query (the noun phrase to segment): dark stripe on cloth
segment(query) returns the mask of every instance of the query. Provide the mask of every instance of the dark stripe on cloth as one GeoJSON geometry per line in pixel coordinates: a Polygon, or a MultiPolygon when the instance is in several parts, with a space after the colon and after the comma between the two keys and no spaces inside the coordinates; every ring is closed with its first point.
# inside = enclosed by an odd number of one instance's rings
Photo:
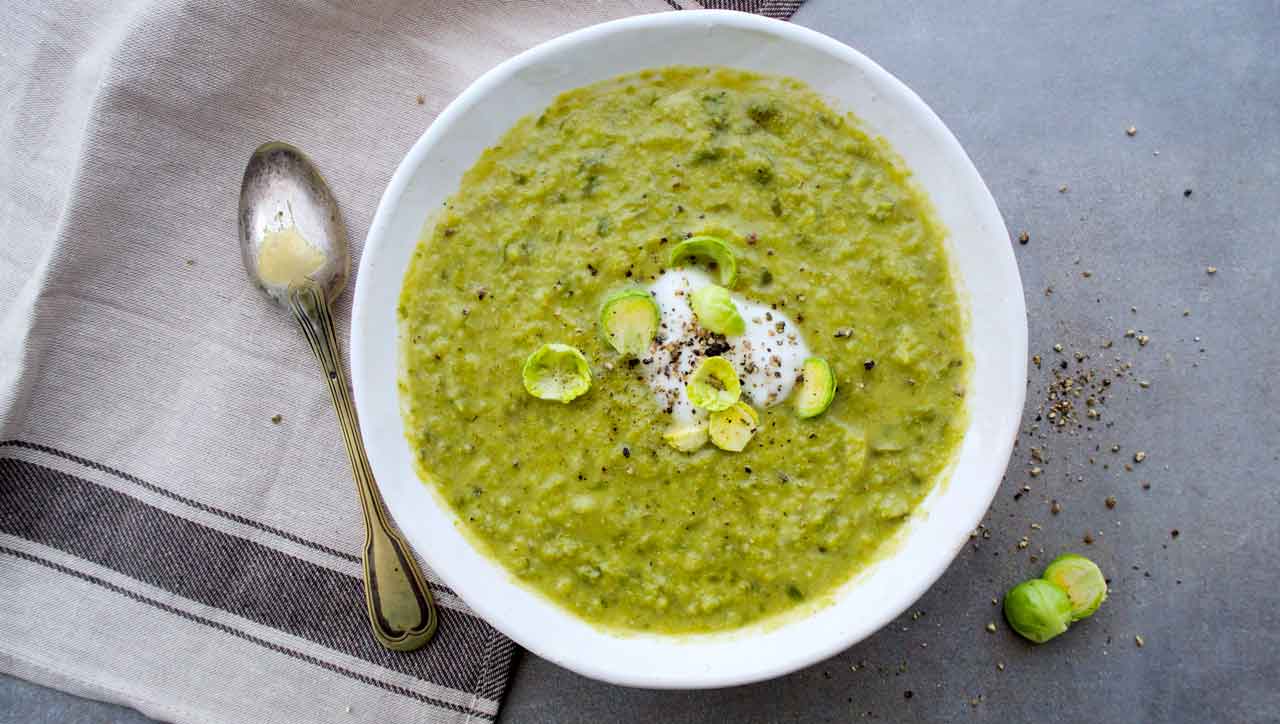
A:
{"type": "Polygon", "coordinates": [[[710,9],[726,9],[758,14],[784,20],[788,19],[797,11],[803,0],[699,0],[702,7],[710,9]]]}
{"type": "Polygon", "coordinates": [[[266,546],[215,530],[143,503],[132,497],[66,473],[24,461],[0,458],[0,530],[80,557],[155,586],[395,671],[463,691],[474,691],[484,673],[485,646],[494,640],[495,629],[476,617],[441,607],[439,632],[426,648],[409,654],[392,652],[377,644],[370,631],[361,580],[288,555],[266,546]]]}
{"type": "Polygon", "coordinates": [[[495,716],[475,709],[435,699],[402,687],[377,680],[323,660],[265,640],[215,621],[190,613],[116,585],[96,577],[61,565],[40,557],[0,545],[0,552],[94,584],[121,595],[183,618],[209,627],[275,651],[378,688],[442,708],[493,721],[495,716]]]}
{"type": "MultiPolygon", "coordinates": [[[[97,471],[103,472],[157,494],[204,512],[272,534],[288,541],[355,563],[362,562],[359,557],[314,542],[243,516],[238,515],[180,495],[127,473],[49,446],[18,440],[0,441],[0,447],[13,447],[46,453],[97,471]]],[[[435,591],[456,596],[448,587],[428,581],[428,587],[435,591]]]]}

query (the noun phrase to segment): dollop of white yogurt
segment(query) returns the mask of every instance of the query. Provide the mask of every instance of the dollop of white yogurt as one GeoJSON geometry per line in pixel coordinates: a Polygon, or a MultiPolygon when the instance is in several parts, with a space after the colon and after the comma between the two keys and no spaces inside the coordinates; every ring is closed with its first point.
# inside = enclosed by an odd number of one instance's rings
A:
{"type": "Polygon", "coordinates": [[[784,401],[790,394],[810,353],[799,328],[788,316],[768,305],[751,301],[737,294],[731,296],[746,324],[744,334],[726,337],[710,333],[698,324],[689,302],[689,294],[714,282],[710,276],[699,270],[682,268],[665,271],[648,289],[661,310],[661,324],[650,355],[641,366],[644,378],[657,397],[660,408],[670,412],[676,422],[688,424],[704,418],[706,413],[694,407],[685,393],[686,380],[704,357],[720,355],[730,360],[741,379],[744,398],[755,407],[764,408],[784,401]]]}

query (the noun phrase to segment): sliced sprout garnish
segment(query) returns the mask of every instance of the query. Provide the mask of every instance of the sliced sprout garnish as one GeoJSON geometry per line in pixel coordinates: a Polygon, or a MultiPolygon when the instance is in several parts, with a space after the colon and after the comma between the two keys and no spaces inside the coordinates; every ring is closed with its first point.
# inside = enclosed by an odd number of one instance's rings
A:
{"type": "Polygon", "coordinates": [[[522,371],[524,388],[534,397],[567,403],[585,393],[591,387],[591,375],[587,360],[579,350],[569,345],[554,343],[546,343],[526,359],[522,371]]]}
{"type": "Polygon", "coordinates": [[[711,332],[731,336],[744,334],[746,326],[745,322],[732,299],[730,292],[726,288],[716,285],[708,285],[690,293],[690,305],[700,325],[711,332]]]}
{"type": "Polygon", "coordinates": [[[671,428],[663,434],[663,438],[671,447],[683,452],[693,452],[705,445],[708,440],[708,426],[706,422],[686,425],[678,425],[671,428]]]}
{"type": "Polygon", "coordinates": [[[747,403],[739,401],[727,409],[712,413],[709,422],[709,437],[712,443],[722,450],[737,452],[742,451],[754,435],[759,425],[759,414],[747,403]]]}
{"type": "Polygon", "coordinates": [[[741,385],[737,374],[729,360],[721,356],[705,357],[687,380],[686,391],[690,401],[694,406],[713,412],[724,410],[738,401],[741,393],[741,385]]]}
{"type": "Polygon", "coordinates": [[[1056,585],[1065,591],[1071,603],[1071,621],[1078,621],[1092,615],[1107,597],[1107,586],[1105,578],[1098,566],[1090,560],[1082,556],[1068,553],[1058,556],[1045,570],[1042,578],[1056,585]]]}
{"type": "Polygon", "coordinates": [[[671,251],[669,265],[676,268],[693,259],[701,259],[714,263],[718,271],[720,284],[726,287],[732,288],[737,278],[737,264],[735,252],[728,243],[716,236],[700,235],[680,242],[671,251]]]}
{"type": "Polygon", "coordinates": [[[836,388],[836,380],[829,364],[823,357],[810,357],[804,361],[802,368],[803,379],[797,392],[795,402],[797,413],[800,418],[810,418],[818,416],[827,410],[833,400],[836,388]]]}
{"type": "Polygon", "coordinates": [[[1071,602],[1066,592],[1055,584],[1043,579],[1031,579],[1018,584],[1005,595],[1003,606],[1005,617],[1011,627],[1022,636],[1037,644],[1046,642],[1066,631],[1071,621],[1071,602]]]}
{"type": "Polygon", "coordinates": [[[600,325],[602,334],[611,347],[619,353],[632,357],[640,357],[646,353],[657,332],[660,321],[660,310],[650,293],[642,289],[628,288],[609,295],[602,306],[600,314],[600,325]]]}

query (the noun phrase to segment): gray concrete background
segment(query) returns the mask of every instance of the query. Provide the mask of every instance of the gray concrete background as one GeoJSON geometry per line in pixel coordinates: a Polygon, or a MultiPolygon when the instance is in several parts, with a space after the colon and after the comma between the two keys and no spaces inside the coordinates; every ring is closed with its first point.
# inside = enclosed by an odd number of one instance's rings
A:
{"type": "MultiPolygon", "coordinates": [[[[1273,0],[1221,3],[955,2],[910,6],[892,0],[809,0],[794,19],[864,51],[918,92],[955,132],[990,186],[1014,236],[1026,229],[1030,243],[1015,246],[1026,290],[1032,354],[1042,355],[1043,369],[1030,366],[1026,431],[1041,412],[1054,363],[1107,375],[1120,363],[1132,362],[1132,378],[1117,378],[1096,422],[1024,435],[986,523],[991,538],[978,537],[908,615],[830,661],[772,682],[711,692],[658,692],[623,689],[589,681],[528,654],[521,657],[501,718],[502,722],[711,722],[982,721],[1005,722],[1280,722],[1280,619],[1277,602],[1280,495],[1280,345],[1274,332],[1280,276],[1280,4],[1273,0]],[[1068,549],[1092,556],[1111,579],[1111,597],[1096,615],[1047,645],[1033,648],[1008,631],[991,599],[1068,549]],[[1043,449],[1043,474],[1030,478],[1030,446],[1043,449]],[[1123,335],[1128,328],[1151,338],[1146,347],[1123,335]]],[[[135,713],[0,677],[0,722],[145,722],[135,713]]]]}

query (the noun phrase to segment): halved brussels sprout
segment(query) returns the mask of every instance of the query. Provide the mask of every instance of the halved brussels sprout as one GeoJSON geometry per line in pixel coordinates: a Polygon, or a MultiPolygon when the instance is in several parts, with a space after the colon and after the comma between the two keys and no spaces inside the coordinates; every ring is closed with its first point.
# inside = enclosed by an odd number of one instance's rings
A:
{"type": "Polygon", "coordinates": [[[736,257],[732,247],[722,239],[713,236],[701,235],[680,242],[672,249],[668,264],[673,267],[681,266],[686,261],[697,258],[705,259],[715,264],[717,268],[721,285],[731,288],[736,280],[737,274],[737,266],[736,257]]]}
{"type": "Polygon", "coordinates": [[[730,336],[743,334],[745,330],[745,322],[738,310],[728,290],[723,287],[715,285],[708,285],[693,292],[690,296],[690,303],[699,324],[711,332],[730,336]]]}
{"type": "Polygon", "coordinates": [[[526,359],[522,372],[523,386],[532,395],[540,399],[560,401],[567,403],[583,394],[591,387],[591,377],[588,362],[579,350],[569,345],[554,343],[546,343],[526,359]]]}
{"type": "Polygon", "coordinates": [[[1071,602],[1066,592],[1055,584],[1043,579],[1031,579],[1018,584],[1005,595],[1003,606],[1005,616],[1012,629],[1034,643],[1043,643],[1066,631],[1071,620],[1071,602]]]}
{"type": "Polygon", "coordinates": [[[642,289],[632,288],[615,292],[607,297],[600,311],[600,325],[602,334],[611,347],[623,355],[639,357],[646,353],[657,331],[660,320],[659,308],[650,293],[642,289]]]}
{"type": "Polygon", "coordinates": [[[795,403],[799,418],[811,418],[819,415],[826,411],[832,402],[836,388],[836,381],[829,364],[823,357],[810,357],[803,362],[802,371],[803,378],[797,391],[795,403]]]}
{"type": "Polygon", "coordinates": [[[709,437],[712,443],[723,450],[737,452],[742,451],[754,435],[759,425],[759,414],[748,404],[740,401],[728,408],[711,414],[709,424],[709,437]]]}
{"type": "Polygon", "coordinates": [[[1065,591],[1071,603],[1071,621],[1077,621],[1091,616],[1106,598],[1107,592],[1106,580],[1098,566],[1090,560],[1082,556],[1068,553],[1058,556],[1045,570],[1042,578],[1056,585],[1065,591]]]}
{"type": "Polygon", "coordinates": [[[704,358],[686,382],[686,390],[689,398],[694,406],[713,412],[726,409],[738,401],[741,391],[740,381],[736,372],[728,359],[718,356],[704,358]]]}
{"type": "Polygon", "coordinates": [[[705,445],[708,439],[708,425],[704,423],[698,423],[685,426],[681,425],[673,427],[663,434],[663,438],[671,447],[683,452],[693,452],[705,445]]]}

